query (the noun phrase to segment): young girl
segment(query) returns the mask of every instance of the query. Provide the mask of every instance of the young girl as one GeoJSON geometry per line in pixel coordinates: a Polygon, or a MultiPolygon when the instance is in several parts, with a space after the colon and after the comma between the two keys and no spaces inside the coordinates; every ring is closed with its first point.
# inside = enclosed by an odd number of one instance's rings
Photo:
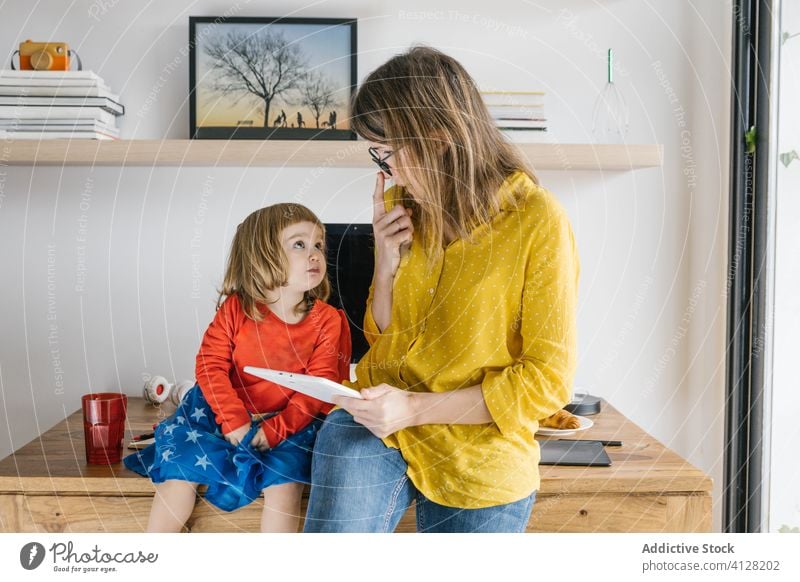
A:
{"type": "Polygon", "coordinates": [[[349,377],[350,345],[349,327],[343,313],[324,303],[329,294],[324,247],[324,226],[310,210],[298,204],[276,204],[251,213],[237,229],[217,305],[217,313],[205,333],[196,361],[197,385],[188,392],[174,414],[156,426],[154,444],[124,460],[127,467],[157,483],[147,530],[153,532],[180,532],[193,509],[198,484],[207,485],[205,500],[228,512],[248,504],[264,491],[261,531],[297,532],[303,483],[309,482],[312,448],[322,417],[332,406],[243,372],[247,365],[307,374],[339,381],[349,377]]]}

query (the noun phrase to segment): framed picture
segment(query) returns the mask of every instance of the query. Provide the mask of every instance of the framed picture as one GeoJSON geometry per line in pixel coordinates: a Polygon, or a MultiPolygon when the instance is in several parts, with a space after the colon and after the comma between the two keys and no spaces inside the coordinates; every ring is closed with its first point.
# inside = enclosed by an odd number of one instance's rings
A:
{"type": "Polygon", "coordinates": [[[357,83],[356,59],[357,51],[356,19],[265,18],[253,17],[190,17],[190,136],[195,139],[242,139],[351,140],[356,138],[350,127],[350,102],[357,83]]]}

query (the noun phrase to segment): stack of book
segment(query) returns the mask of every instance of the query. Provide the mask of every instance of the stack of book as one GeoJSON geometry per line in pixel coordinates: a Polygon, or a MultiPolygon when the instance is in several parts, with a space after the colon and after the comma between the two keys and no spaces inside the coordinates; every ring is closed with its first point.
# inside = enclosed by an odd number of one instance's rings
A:
{"type": "Polygon", "coordinates": [[[537,135],[547,131],[547,122],[544,111],[544,92],[502,91],[483,91],[481,94],[488,109],[498,128],[512,141],[520,142],[533,141],[537,135]]]}
{"type": "Polygon", "coordinates": [[[99,140],[118,139],[119,134],[115,118],[124,114],[124,106],[120,104],[119,97],[111,91],[101,78],[91,71],[24,71],[0,70],[0,139],[95,139],[99,140]]]}

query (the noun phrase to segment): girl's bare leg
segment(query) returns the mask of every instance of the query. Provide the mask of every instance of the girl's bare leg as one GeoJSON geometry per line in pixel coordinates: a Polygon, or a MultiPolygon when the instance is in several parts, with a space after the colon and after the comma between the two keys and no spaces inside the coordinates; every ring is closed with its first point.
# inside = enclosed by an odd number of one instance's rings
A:
{"type": "Polygon", "coordinates": [[[301,499],[304,485],[300,483],[287,483],[264,488],[264,505],[261,522],[261,531],[277,533],[296,533],[299,527],[301,499]]]}
{"type": "Polygon", "coordinates": [[[168,480],[155,486],[156,490],[146,532],[173,533],[180,532],[191,514],[195,505],[197,484],[179,480],[168,480]]]}

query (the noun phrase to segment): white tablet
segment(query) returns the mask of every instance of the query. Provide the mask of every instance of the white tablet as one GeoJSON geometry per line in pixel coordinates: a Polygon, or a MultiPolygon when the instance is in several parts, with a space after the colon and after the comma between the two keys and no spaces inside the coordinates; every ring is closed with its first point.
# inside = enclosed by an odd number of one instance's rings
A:
{"type": "Polygon", "coordinates": [[[270,381],[328,403],[332,403],[332,397],[340,396],[363,399],[359,392],[327,379],[306,375],[268,369],[249,366],[245,366],[244,372],[270,381]]]}

